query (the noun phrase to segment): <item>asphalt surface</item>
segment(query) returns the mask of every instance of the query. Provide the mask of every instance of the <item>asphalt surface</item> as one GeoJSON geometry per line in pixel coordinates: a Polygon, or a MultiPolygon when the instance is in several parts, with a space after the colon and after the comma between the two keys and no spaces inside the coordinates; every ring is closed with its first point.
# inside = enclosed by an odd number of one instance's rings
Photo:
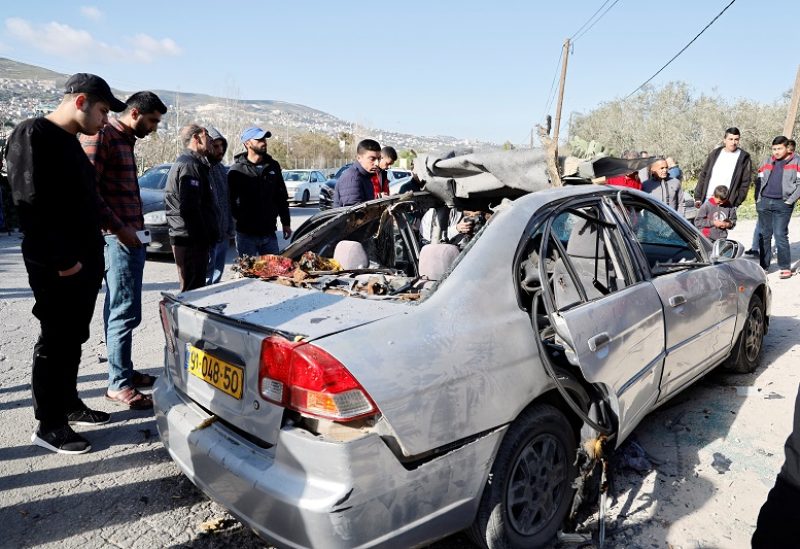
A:
{"type": "MultiPolygon", "coordinates": [[[[30,436],[35,427],[30,394],[30,357],[39,326],[30,312],[33,301],[20,255],[18,235],[0,236],[0,495],[0,547],[238,547],[265,547],[264,543],[207,498],[182,475],[161,446],[152,413],[124,411],[104,401],[107,371],[102,333],[102,289],[78,376],[80,395],[90,407],[112,412],[112,423],[96,427],[76,427],[92,442],[92,453],[79,456],[59,456],[31,445],[30,436]]],[[[762,366],[755,375],[737,376],[713,373],[666,408],[651,414],[634,433],[651,455],[659,455],[661,464],[649,474],[622,474],[614,491],[617,498],[610,534],[615,546],[646,547],[741,547],[755,526],[755,516],[782,462],[782,444],[791,427],[791,412],[800,374],[796,372],[799,324],[797,317],[800,276],[781,282],[773,271],[769,278],[775,294],[773,326],[767,338],[762,366]],[[710,466],[715,452],[731,461],[727,478],[710,466]],[[714,537],[708,532],[736,530],[740,533],[714,537]],[[747,386],[746,396],[738,398],[738,386],[747,386]],[[731,501],[738,502],[739,514],[730,512],[731,501]],[[712,429],[702,415],[716,417],[712,429]],[[733,482],[739,470],[747,472],[740,481],[733,482]],[[765,398],[752,400],[748,391],[765,398]],[[766,399],[768,392],[779,396],[766,399]]],[[[157,376],[161,371],[163,340],[157,304],[161,293],[177,291],[177,274],[171,258],[149,258],[144,272],[143,323],[134,333],[133,352],[136,368],[157,376]]],[[[743,220],[732,235],[749,244],[754,223],[743,220]]],[[[793,219],[792,236],[794,258],[800,257],[800,220],[793,219]]],[[[434,545],[438,549],[466,546],[464,536],[453,536],[434,545]]],[[[292,208],[293,227],[317,210],[292,208]]]]}

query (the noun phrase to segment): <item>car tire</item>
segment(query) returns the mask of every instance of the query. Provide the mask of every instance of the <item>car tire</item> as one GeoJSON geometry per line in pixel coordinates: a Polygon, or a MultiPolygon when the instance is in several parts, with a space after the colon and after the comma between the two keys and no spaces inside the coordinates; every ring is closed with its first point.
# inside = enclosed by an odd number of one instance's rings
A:
{"type": "Polygon", "coordinates": [[[511,425],[498,451],[482,495],[475,521],[467,532],[477,545],[490,549],[525,549],[551,546],[569,510],[573,495],[572,484],[576,476],[575,453],[577,446],[574,430],[563,413],[551,405],[537,404],[525,410],[511,425]]]}
{"type": "Polygon", "coordinates": [[[766,321],[763,303],[759,295],[753,295],[749,303],[745,323],[735,344],[731,355],[723,364],[723,368],[735,373],[752,373],[757,368],[761,351],[763,346],[763,341],[766,325],[766,321]]]}
{"type": "Polygon", "coordinates": [[[301,201],[301,206],[306,206],[308,203],[310,198],[310,194],[308,190],[304,190],[301,201]]]}

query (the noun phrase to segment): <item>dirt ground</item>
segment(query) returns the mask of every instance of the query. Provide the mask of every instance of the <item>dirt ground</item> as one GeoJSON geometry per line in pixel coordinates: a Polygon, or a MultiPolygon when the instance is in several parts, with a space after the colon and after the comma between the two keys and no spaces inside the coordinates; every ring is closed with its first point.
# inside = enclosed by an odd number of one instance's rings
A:
{"type": "MultiPolygon", "coordinates": [[[[0,519],[3,547],[136,547],[251,548],[265,545],[196,489],[174,465],[160,443],[151,414],[113,410],[111,425],[82,429],[93,443],[93,451],[85,456],[57,456],[29,444],[34,424],[30,400],[30,354],[38,327],[30,313],[32,300],[19,253],[19,238],[0,236],[0,424],[0,519]]],[[[631,435],[647,456],[637,461],[641,472],[618,465],[611,490],[606,547],[647,548],[701,548],[735,549],[748,547],[759,510],[783,461],[783,443],[791,428],[794,399],[800,383],[800,275],[780,281],[774,265],[769,277],[773,294],[771,323],[759,369],[750,375],[732,375],[716,370],[645,419],[631,435]]],[[[134,361],[143,370],[157,375],[161,367],[163,338],[156,305],[162,291],[176,291],[175,264],[163,259],[146,262],[143,323],[134,336],[134,361]]],[[[78,387],[90,406],[111,411],[103,399],[106,375],[100,308],[104,296],[100,294],[90,340],[85,346],[78,387]]],[[[743,220],[730,236],[750,246],[754,222],[743,220]]],[[[433,544],[435,549],[450,549],[468,546],[464,535],[455,535],[433,544]]],[[[800,258],[800,219],[794,218],[790,231],[794,259],[800,258]]],[[[585,524],[587,531],[596,531],[596,513],[585,524]]],[[[634,458],[635,445],[627,444],[624,455],[634,458]]]]}

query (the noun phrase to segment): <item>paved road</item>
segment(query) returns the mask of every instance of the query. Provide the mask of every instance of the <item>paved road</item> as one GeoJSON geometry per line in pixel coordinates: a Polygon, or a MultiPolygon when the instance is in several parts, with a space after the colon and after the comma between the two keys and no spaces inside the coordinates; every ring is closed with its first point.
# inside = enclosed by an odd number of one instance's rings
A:
{"type": "MultiPolygon", "coordinates": [[[[106,382],[100,296],[90,339],[84,347],[78,387],[88,406],[113,411],[111,424],[94,428],[79,428],[92,441],[93,451],[85,456],[58,456],[31,445],[29,438],[35,424],[32,415],[29,384],[31,352],[38,328],[30,312],[32,301],[19,251],[19,238],[2,236],[0,240],[0,499],[0,547],[264,547],[262,543],[183,478],[160,444],[151,413],[113,410],[103,399],[106,382]],[[214,520],[222,529],[205,534],[203,523],[214,520]]],[[[664,463],[646,475],[622,475],[614,492],[620,497],[612,511],[613,541],[635,547],[744,546],[755,521],[755,515],[782,461],[781,446],[790,428],[791,407],[798,383],[797,344],[800,277],[780,282],[774,272],[769,277],[776,294],[773,322],[761,369],[750,377],[713,374],[668,407],[653,414],[634,433],[646,449],[664,463]],[[720,453],[734,462],[724,477],[711,467],[713,453],[720,453]],[[752,386],[755,397],[737,397],[733,386],[752,386]],[[708,531],[726,532],[726,537],[709,537],[708,531]]],[[[176,271],[171,259],[151,258],[146,264],[143,303],[144,321],[133,337],[136,367],[154,375],[160,373],[163,341],[157,305],[161,292],[176,292],[176,271]]],[[[457,535],[434,545],[438,549],[464,546],[465,539],[457,535]]],[[[733,235],[748,243],[753,223],[742,222],[733,235]]],[[[293,208],[294,227],[315,210],[293,208]]],[[[794,223],[792,241],[800,242],[800,223],[794,223]]],[[[800,257],[800,249],[794,244],[794,257],[800,257]]]]}

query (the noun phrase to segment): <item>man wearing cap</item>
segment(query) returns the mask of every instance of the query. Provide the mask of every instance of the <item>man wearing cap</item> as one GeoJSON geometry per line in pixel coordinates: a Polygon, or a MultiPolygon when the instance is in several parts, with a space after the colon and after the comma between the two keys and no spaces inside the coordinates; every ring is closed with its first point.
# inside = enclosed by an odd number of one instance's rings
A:
{"type": "Polygon", "coordinates": [[[221,240],[211,249],[206,278],[206,286],[220,282],[224,269],[230,238],[234,236],[233,223],[230,210],[229,195],[227,179],[227,167],[221,163],[229,145],[224,137],[215,127],[208,127],[208,133],[212,141],[213,153],[210,158],[211,167],[209,173],[211,185],[216,204],[221,240]]]}
{"type": "Polygon", "coordinates": [[[9,178],[23,234],[22,253],[34,299],[33,313],[40,322],[40,333],[33,350],[32,385],[34,414],[39,424],[31,438],[33,443],[54,452],[68,454],[83,454],[92,448],[86,439],[73,431],[70,425],[94,425],[108,423],[110,415],[89,409],[77,395],[77,377],[81,354],[81,345],[89,338],[89,328],[103,274],[103,245],[95,184],[95,170],[79,143],[77,133],[93,135],[107,124],[109,111],[121,112],[127,105],[114,97],[107,83],[95,74],[77,73],[67,80],[63,99],[55,111],[43,117],[25,120],[17,126],[8,141],[6,156],[9,178]]]}
{"type": "Polygon", "coordinates": [[[168,173],[165,194],[166,214],[173,253],[178,271],[181,292],[203,287],[205,283],[210,250],[219,242],[220,236],[215,203],[209,180],[210,158],[213,154],[213,145],[206,129],[196,124],[188,124],[178,132],[185,150],[176,158],[168,173]]]}
{"type": "Polygon", "coordinates": [[[276,218],[280,217],[284,239],[291,237],[290,217],[287,192],[280,165],[267,152],[266,139],[272,136],[270,132],[254,126],[243,131],[241,140],[247,150],[235,156],[234,162],[228,173],[231,212],[236,224],[236,243],[238,256],[256,256],[278,253],[277,226],[276,218]]]}
{"type": "Polygon", "coordinates": [[[156,377],[135,370],[131,358],[133,330],[140,324],[142,283],[145,260],[145,247],[136,232],[145,230],[134,149],[137,138],[143,138],[156,130],[167,108],[157,95],[148,91],[139,91],[126,100],[126,108],[118,118],[110,118],[108,124],[95,135],[81,135],[79,139],[84,150],[95,167],[100,209],[100,219],[105,241],[105,275],[106,291],[103,314],[109,373],[107,400],[134,410],[151,409],[152,397],[139,392],[137,388],[153,386],[156,377]]]}

